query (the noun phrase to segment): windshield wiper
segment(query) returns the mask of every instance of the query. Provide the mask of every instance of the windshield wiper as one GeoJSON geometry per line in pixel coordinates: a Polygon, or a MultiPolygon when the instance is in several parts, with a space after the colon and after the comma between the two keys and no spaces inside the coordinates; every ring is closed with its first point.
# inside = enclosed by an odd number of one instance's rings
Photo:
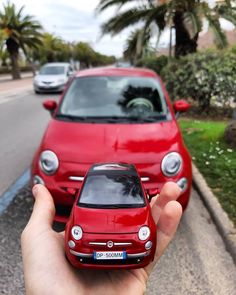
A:
{"type": "Polygon", "coordinates": [[[84,121],[88,118],[86,117],[76,116],[67,114],[57,114],[56,117],[57,118],[70,121],[84,121]]]}
{"type": "Polygon", "coordinates": [[[155,116],[139,117],[132,117],[132,116],[127,118],[130,122],[145,123],[149,123],[159,121],[166,120],[166,115],[153,115],[155,116]]]}

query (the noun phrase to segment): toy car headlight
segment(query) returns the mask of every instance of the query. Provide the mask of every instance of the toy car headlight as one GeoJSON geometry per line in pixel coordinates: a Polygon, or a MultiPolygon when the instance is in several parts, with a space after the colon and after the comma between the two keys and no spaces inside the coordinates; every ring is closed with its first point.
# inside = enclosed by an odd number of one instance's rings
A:
{"type": "Polygon", "coordinates": [[[76,240],[80,240],[82,238],[83,234],[82,228],[79,226],[73,226],[71,230],[72,237],[76,240]]]}
{"type": "Polygon", "coordinates": [[[144,241],[148,239],[150,235],[150,230],[148,226],[145,226],[141,227],[138,233],[138,236],[141,241],[144,241]]]}
{"type": "Polygon", "coordinates": [[[47,150],[45,151],[43,151],[40,156],[40,162],[39,160],[40,167],[43,172],[48,175],[51,175],[55,173],[58,168],[59,164],[59,161],[57,156],[54,152],[47,150]]]}
{"type": "Polygon", "coordinates": [[[161,169],[164,175],[167,176],[173,176],[177,175],[180,170],[182,166],[182,159],[180,155],[176,152],[172,152],[168,154],[163,158],[161,165],[161,169]]]}

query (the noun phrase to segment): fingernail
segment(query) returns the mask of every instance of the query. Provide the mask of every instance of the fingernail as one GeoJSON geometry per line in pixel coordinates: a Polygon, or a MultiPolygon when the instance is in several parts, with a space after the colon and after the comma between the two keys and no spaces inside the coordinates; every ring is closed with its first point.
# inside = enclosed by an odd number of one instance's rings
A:
{"type": "Polygon", "coordinates": [[[38,190],[38,186],[37,185],[33,187],[32,192],[35,198],[37,196],[38,190]]]}

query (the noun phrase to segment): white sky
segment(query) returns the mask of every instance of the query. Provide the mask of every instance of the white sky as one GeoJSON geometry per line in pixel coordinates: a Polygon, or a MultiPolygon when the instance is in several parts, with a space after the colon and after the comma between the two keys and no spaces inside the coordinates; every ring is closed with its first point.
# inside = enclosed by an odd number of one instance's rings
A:
{"type": "MultiPolygon", "coordinates": [[[[115,11],[114,9],[110,9],[104,12],[102,15],[96,16],[94,10],[100,0],[40,0],[37,1],[33,0],[11,0],[18,8],[24,5],[25,7],[25,13],[33,15],[43,26],[46,31],[53,33],[67,41],[84,41],[90,43],[94,49],[102,53],[110,55],[122,56],[125,41],[131,29],[127,29],[113,38],[106,34],[103,38],[100,38],[100,24],[114,15],[115,11]]],[[[161,40],[160,45],[164,47],[167,46],[169,38],[169,32],[165,31],[161,40]]],[[[233,29],[226,21],[221,24],[228,29],[233,29]]]]}

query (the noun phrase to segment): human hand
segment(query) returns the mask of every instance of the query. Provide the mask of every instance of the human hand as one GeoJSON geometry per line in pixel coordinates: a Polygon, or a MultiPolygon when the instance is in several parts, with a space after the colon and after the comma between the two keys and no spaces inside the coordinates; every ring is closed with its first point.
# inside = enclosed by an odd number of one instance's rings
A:
{"type": "Polygon", "coordinates": [[[65,256],[64,241],[64,232],[60,233],[53,231],[52,226],[55,210],[53,200],[47,189],[41,185],[34,186],[33,191],[35,202],[32,214],[29,221],[22,234],[21,239],[23,263],[25,282],[26,294],[31,295],[38,295],[85,294],[108,295],[117,294],[133,294],[137,295],[145,292],[147,280],[152,270],[174,236],[182,214],[182,207],[176,200],[180,194],[180,188],[174,183],[170,182],[165,184],[159,196],[154,197],[151,202],[152,212],[154,220],[157,225],[157,247],[154,261],[145,268],[128,270],[79,270],[74,268],[67,260],[65,256]]]}

